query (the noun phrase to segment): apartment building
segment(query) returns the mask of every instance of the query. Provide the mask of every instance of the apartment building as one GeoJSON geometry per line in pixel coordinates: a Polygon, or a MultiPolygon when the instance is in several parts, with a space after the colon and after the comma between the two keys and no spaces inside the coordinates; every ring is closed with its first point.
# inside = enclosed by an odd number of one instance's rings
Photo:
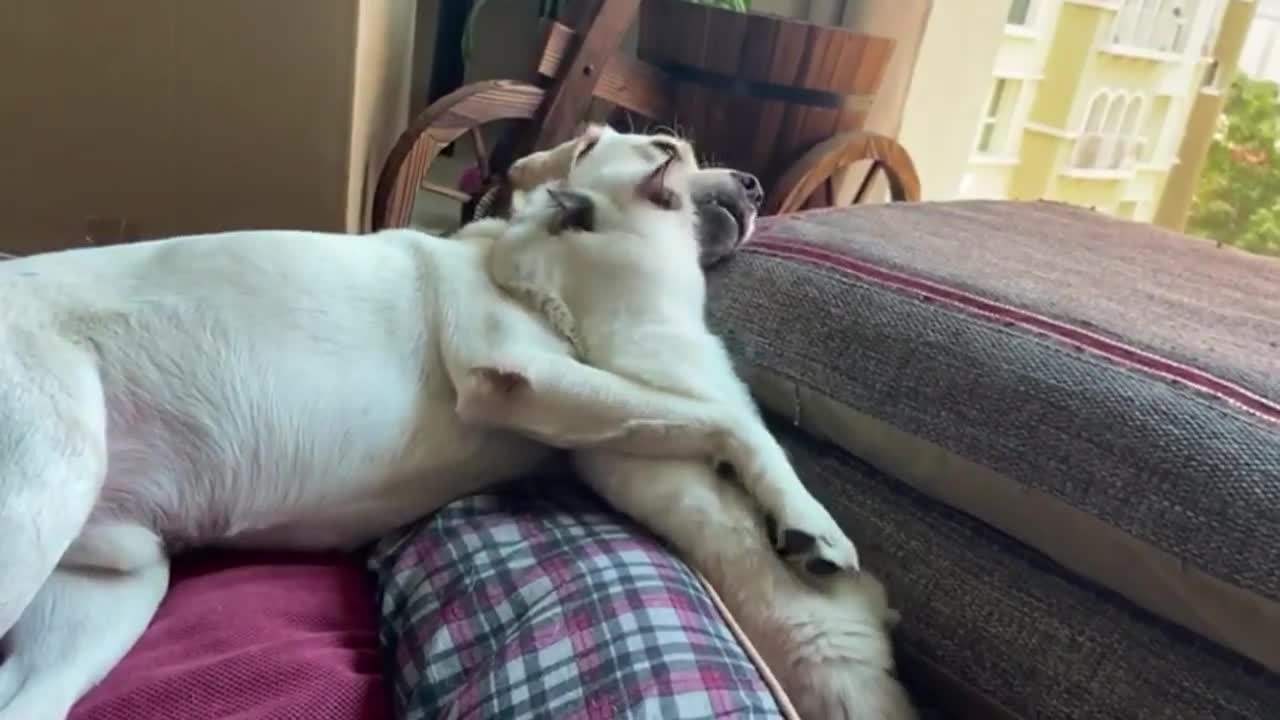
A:
{"type": "Polygon", "coordinates": [[[1257,0],[1258,7],[1254,19],[1249,28],[1240,60],[1240,69],[1252,77],[1280,83],[1280,0],[1257,0]]]}
{"type": "Polygon", "coordinates": [[[1047,199],[1087,206],[1122,217],[1177,226],[1191,199],[1162,208],[1166,186],[1185,164],[1184,151],[1201,150],[1194,167],[1196,175],[1214,123],[1190,122],[1209,110],[1220,111],[1222,103],[1202,102],[1204,96],[1219,97],[1235,61],[1254,6],[1252,0],[1011,0],[991,73],[990,86],[956,196],[978,198],[1047,199]],[[1187,133],[1202,135],[1188,146],[1187,133]]]}

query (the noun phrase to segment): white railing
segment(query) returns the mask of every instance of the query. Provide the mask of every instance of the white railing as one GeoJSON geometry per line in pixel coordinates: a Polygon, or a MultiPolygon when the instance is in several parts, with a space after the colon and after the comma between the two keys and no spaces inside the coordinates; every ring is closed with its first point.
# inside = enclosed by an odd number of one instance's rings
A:
{"type": "Polygon", "coordinates": [[[1131,137],[1112,133],[1088,132],[1078,137],[1074,146],[1070,164],[1072,168],[1086,170],[1124,170],[1134,167],[1141,158],[1148,140],[1142,137],[1131,137]]]}
{"type": "Polygon", "coordinates": [[[1194,16],[1198,0],[1123,0],[1113,20],[1109,38],[1112,45],[1119,48],[1134,48],[1179,54],[1185,50],[1191,21],[1194,16]]]}

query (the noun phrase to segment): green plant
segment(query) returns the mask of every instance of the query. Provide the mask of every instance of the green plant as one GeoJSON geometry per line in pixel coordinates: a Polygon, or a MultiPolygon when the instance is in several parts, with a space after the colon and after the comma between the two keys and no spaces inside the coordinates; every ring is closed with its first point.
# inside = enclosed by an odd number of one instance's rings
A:
{"type": "Polygon", "coordinates": [[[1242,74],[1232,82],[1219,126],[1210,147],[1194,198],[1189,225],[1194,232],[1219,242],[1261,254],[1280,255],[1280,88],[1273,82],[1252,79],[1242,74]]]}

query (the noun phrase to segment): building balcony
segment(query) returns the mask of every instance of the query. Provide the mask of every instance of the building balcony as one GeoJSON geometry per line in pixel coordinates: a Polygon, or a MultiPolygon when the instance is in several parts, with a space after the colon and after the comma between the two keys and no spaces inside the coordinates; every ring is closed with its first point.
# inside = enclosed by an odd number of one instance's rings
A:
{"type": "Polygon", "coordinates": [[[1148,142],[1146,138],[1127,136],[1115,133],[1097,132],[1086,132],[1077,137],[1068,165],[1062,169],[1061,174],[1076,179],[1121,180],[1132,178],[1136,173],[1139,160],[1144,154],[1148,142]]]}

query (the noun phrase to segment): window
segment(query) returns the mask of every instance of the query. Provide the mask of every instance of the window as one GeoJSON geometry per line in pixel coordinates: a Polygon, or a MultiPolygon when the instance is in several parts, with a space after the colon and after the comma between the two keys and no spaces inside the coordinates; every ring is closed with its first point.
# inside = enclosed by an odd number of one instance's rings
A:
{"type": "Polygon", "coordinates": [[[1123,153],[1123,118],[1128,102],[1128,95],[1122,91],[1113,95],[1107,109],[1102,134],[1102,145],[1095,166],[1102,169],[1117,169],[1119,165],[1119,159],[1123,153]]]}
{"type": "Polygon", "coordinates": [[[1188,25],[1195,14],[1198,0],[1122,0],[1112,23],[1111,36],[1113,45],[1181,54],[1187,45],[1188,25]]]}
{"type": "Polygon", "coordinates": [[[1145,141],[1138,135],[1146,98],[1140,93],[1131,94],[1122,90],[1101,89],[1091,99],[1082,130],[1074,148],[1071,163],[1074,167],[1084,169],[1116,170],[1132,167],[1144,151],[1145,141]]]}
{"type": "Polygon", "coordinates": [[[1225,7],[1225,3],[1221,0],[1212,0],[1212,7],[1210,10],[1211,24],[1206,34],[1201,47],[1201,53],[1202,57],[1213,57],[1219,34],[1220,36],[1225,7]]]}
{"type": "Polygon", "coordinates": [[[1124,110],[1123,121],[1116,141],[1116,145],[1111,162],[1113,168],[1130,167],[1136,164],[1141,150],[1142,140],[1138,135],[1140,121],[1144,105],[1144,97],[1140,92],[1129,97],[1124,110]]]}
{"type": "Polygon", "coordinates": [[[1201,83],[1201,88],[1217,88],[1220,66],[1219,60],[1215,59],[1210,60],[1205,68],[1201,83]]]}
{"type": "Polygon", "coordinates": [[[990,155],[1004,155],[1008,150],[1007,146],[1008,130],[1012,118],[1013,102],[1017,94],[1018,81],[997,77],[980,126],[976,150],[979,154],[990,155]]]}
{"type": "Polygon", "coordinates": [[[1030,19],[1032,0],[1012,0],[1006,22],[1010,25],[1020,26],[1024,26],[1028,24],[1030,19]]]}

